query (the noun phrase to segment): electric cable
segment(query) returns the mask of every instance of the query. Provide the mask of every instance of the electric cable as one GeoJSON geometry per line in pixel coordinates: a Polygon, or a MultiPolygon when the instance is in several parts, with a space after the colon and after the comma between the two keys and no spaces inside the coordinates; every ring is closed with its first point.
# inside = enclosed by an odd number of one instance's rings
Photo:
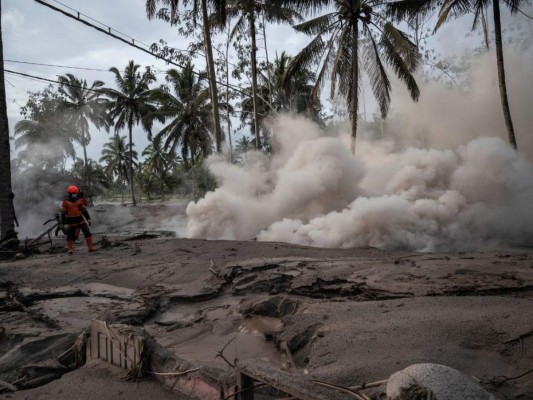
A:
{"type": "MultiPolygon", "coordinates": [[[[33,0],[36,2],[77,21],[82,23],[118,40],[146,53],[156,58],[183,69],[185,67],[178,63],[157,54],[150,50],[148,45],[141,42],[94,19],[78,11],[71,8],[56,0],[51,0],[77,13],[77,15],[74,15],[66,11],[47,3],[46,0],[33,0]],[[81,18],[83,16],[107,28],[107,30],[81,18]],[[124,38],[113,33],[114,32],[124,36],[124,38]],[[137,43],[139,43],[147,48],[139,46],[137,43]],[[125,38],[131,39],[127,41],[125,38]]],[[[250,93],[234,85],[221,82],[215,79],[214,82],[230,88],[243,95],[250,96],[250,93]]],[[[201,73],[197,71],[193,70],[194,74],[199,76],[201,73]]],[[[208,76],[206,79],[211,80],[208,76]]]]}

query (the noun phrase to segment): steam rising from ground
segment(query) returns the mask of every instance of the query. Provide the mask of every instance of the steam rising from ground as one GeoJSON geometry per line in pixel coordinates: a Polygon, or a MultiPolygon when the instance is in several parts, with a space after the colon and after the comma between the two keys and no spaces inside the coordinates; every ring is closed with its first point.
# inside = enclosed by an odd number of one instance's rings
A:
{"type": "MultiPolygon", "coordinates": [[[[437,132],[440,139],[436,148],[417,148],[408,146],[408,135],[400,147],[397,141],[366,142],[358,139],[356,158],[352,157],[343,138],[327,137],[311,122],[286,116],[280,118],[274,128],[277,146],[271,161],[256,154],[243,166],[229,165],[219,161],[211,161],[211,169],[220,182],[220,187],[187,208],[189,237],[195,238],[279,241],[322,247],[342,247],[373,246],[385,249],[403,248],[422,251],[460,250],[491,245],[523,245],[533,243],[533,166],[522,154],[527,153],[529,140],[524,134],[531,132],[532,116],[523,114],[524,107],[518,107],[516,129],[521,152],[517,153],[506,143],[504,130],[486,132],[500,137],[480,137],[469,128],[464,134],[468,139],[458,139],[462,117],[465,127],[474,126],[479,114],[458,113],[459,119],[454,117],[453,108],[449,103],[445,116],[441,114],[435,129],[426,124],[429,137],[437,132]],[[444,122],[447,118],[453,122],[452,140],[446,144],[444,122]]],[[[480,85],[491,85],[493,106],[485,97],[483,103],[492,120],[497,117],[499,97],[496,79],[477,64],[471,92],[463,96],[466,103],[476,102],[476,94],[487,97],[487,88],[479,89],[480,85]]],[[[532,92],[531,79],[519,79],[525,87],[520,95],[518,87],[510,95],[527,102],[532,92]]],[[[437,91],[434,87],[424,108],[434,113],[439,111],[437,91]]],[[[408,113],[403,110],[410,122],[432,122],[426,118],[417,118],[415,112],[408,113]]],[[[462,108],[461,97],[448,93],[457,108],[462,108]]]]}

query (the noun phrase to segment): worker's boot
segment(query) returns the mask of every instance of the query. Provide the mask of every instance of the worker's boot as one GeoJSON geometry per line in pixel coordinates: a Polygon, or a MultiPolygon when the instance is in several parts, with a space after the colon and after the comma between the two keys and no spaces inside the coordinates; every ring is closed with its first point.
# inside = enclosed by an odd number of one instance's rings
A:
{"type": "Polygon", "coordinates": [[[90,252],[94,252],[95,250],[93,243],[93,240],[91,235],[90,237],[86,237],[86,241],[89,253],[90,252]]]}
{"type": "Polygon", "coordinates": [[[68,254],[73,254],[74,252],[74,244],[72,240],[67,240],[67,244],[68,254]]]}

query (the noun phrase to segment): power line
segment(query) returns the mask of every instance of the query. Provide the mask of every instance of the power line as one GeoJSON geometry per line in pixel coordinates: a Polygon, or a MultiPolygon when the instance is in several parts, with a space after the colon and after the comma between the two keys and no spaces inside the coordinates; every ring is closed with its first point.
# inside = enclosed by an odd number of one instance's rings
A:
{"type": "MultiPolygon", "coordinates": [[[[3,60],[6,62],[31,65],[43,66],[61,68],[73,69],[82,70],[94,71],[109,72],[113,72],[107,69],[103,69],[87,67],[67,66],[66,65],[50,64],[33,62],[16,60],[3,60]]],[[[154,72],[158,74],[161,73],[165,73],[165,71],[158,69],[154,72]]],[[[124,73],[124,70],[120,71],[124,73]]]]}
{"type": "Polygon", "coordinates": [[[87,87],[83,87],[78,85],[73,85],[66,82],[61,82],[50,79],[37,76],[10,70],[4,69],[4,72],[9,73],[14,75],[18,75],[29,79],[39,81],[43,81],[59,85],[70,86],[70,87],[79,88],[98,93],[105,94],[105,91],[103,90],[92,89],[87,87]]]}
{"type": "MultiPolygon", "coordinates": [[[[88,19],[96,23],[101,25],[106,28],[119,34],[135,42],[135,38],[132,37],[106,25],[103,23],[85,14],[80,12],[69,6],[57,0],[50,0],[74,12],[78,14],[78,19],[80,19],[80,16],[86,17],[88,19]]],[[[144,43],[137,40],[137,44],[138,43],[148,48],[150,48],[150,46],[144,43]]]]}
{"type": "MultiPolygon", "coordinates": [[[[77,15],[74,15],[66,11],[47,3],[46,0],[33,0],[36,2],[77,21],[93,28],[103,33],[127,44],[166,62],[182,69],[185,67],[184,66],[169,59],[163,57],[150,50],[148,45],[136,40],[130,36],[124,34],[78,11],[71,8],[56,0],[51,0],[77,13],[77,15]],[[81,15],[103,26],[108,29],[97,26],[81,18],[81,15]],[[122,37],[112,33],[115,32],[124,36],[122,37]],[[142,47],[136,43],[139,43],[145,47],[142,47]],[[127,40],[123,37],[125,37],[131,40],[127,40]]],[[[221,82],[215,79],[214,82],[230,88],[243,95],[249,96],[249,93],[236,86],[221,82]]],[[[193,70],[193,73],[199,76],[200,72],[193,70]]]]}
{"type": "Polygon", "coordinates": [[[85,67],[68,66],[64,65],[50,64],[41,63],[25,61],[14,60],[10,60],[6,59],[5,62],[8,62],[21,64],[34,65],[51,67],[64,68],[72,69],[85,70],[94,71],[111,72],[108,70],[95,68],[85,67]]]}
{"type": "MultiPolygon", "coordinates": [[[[53,84],[67,86],[77,88],[81,88],[85,90],[103,94],[106,94],[105,90],[101,90],[93,89],[76,85],[73,85],[65,82],[61,82],[55,81],[51,79],[41,77],[33,75],[5,69],[4,72],[10,74],[22,77],[31,80],[39,82],[43,81],[48,82],[53,84]]],[[[251,113],[251,112],[243,110],[233,110],[232,113],[251,113]]]]}

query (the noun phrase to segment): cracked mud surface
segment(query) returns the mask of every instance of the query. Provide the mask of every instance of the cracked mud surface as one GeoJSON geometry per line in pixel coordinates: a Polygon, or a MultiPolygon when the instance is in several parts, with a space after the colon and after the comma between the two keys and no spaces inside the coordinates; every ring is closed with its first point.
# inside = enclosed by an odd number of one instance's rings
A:
{"type": "MultiPolygon", "coordinates": [[[[294,371],[341,384],[352,385],[386,378],[392,373],[417,362],[442,363],[484,380],[500,375],[511,377],[527,371],[533,363],[533,319],[533,249],[497,249],[466,253],[428,254],[361,249],[321,249],[275,243],[161,239],[119,243],[112,238],[116,245],[90,254],[79,244],[75,257],[64,254],[45,254],[18,261],[0,261],[0,379],[7,380],[15,373],[10,365],[28,365],[28,352],[16,351],[26,346],[56,353],[70,344],[93,318],[142,326],[162,345],[189,361],[225,369],[237,359],[262,358],[281,368],[291,370],[289,359],[279,348],[286,344],[294,358],[294,371]]],[[[533,376],[529,375],[500,387],[484,386],[502,399],[533,399],[533,376]]]]}

